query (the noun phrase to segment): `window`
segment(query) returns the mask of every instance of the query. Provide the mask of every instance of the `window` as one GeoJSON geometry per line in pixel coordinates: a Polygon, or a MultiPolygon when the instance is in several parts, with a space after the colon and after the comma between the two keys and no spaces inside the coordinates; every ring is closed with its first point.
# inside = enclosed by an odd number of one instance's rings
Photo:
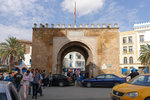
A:
{"type": "Polygon", "coordinates": [[[125,37],[123,37],[123,43],[127,43],[127,38],[125,37]]]}
{"type": "Polygon", "coordinates": [[[143,76],[138,76],[134,78],[134,79],[129,81],[128,83],[135,85],[144,85],[142,86],[146,85],[146,80],[145,82],[146,76],[141,75],[143,76]]]}
{"type": "Polygon", "coordinates": [[[111,75],[106,75],[106,78],[115,78],[115,76],[111,75]]]}
{"type": "Polygon", "coordinates": [[[132,64],[133,64],[133,57],[130,57],[129,59],[129,63],[132,64]]]}
{"type": "Polygon", "coordinates": [[[127,64],[127,57],[124,57],[124,64],[127,64]]]}
{"type": "Polygon", "coordinates": [[[140,42],[144,42],[144,35],[140,35],[140,42]]]}
{"type": "Polygon", "coordinates": [[[95,78],[102,79],[106,76],[104,75],[100,75],[95,78]]]}
{"type": "Polygon", "coordinates": [[[126,53],[127,53],[127,46],[124,46],[123,48],[123,52],[126,53]]]}
{"type": "Polygon", "coordinates": [[[77,54],[76,57],[77,55],[77,59],[81,59],[81,55],[77,54]]]}
{"type": "Polygon", "coordinates": [[[81,67],[82,66],[82,62],[80,61],[76,61],[76,67],[81,67]]]}
{"type": "Polygon", "coordinates": [[[69,57],[71,59],[74,57],[70,54],[69,57]]]}
{"type": "Polygon", "coordinates": [[[128,42],[130,43],[134,42],[132,40],[132,36],[131,36],[129,37],[128,38],[128,42]]]}
{"type": "Polygon", "coordinates": [[[30,58],[29,64],[31,65],[31,60],[30,58]]]}
{"type": "Polygon", "coordinates": [[[20,59],[20,64],[22,64],[22,59],[20,59]]]}
{"type": "Polygon", "coordinates": [[[0,100],[7,100],[6,94],[4,93],[0,93],[0,100]]]}
{"type": "Polygon", "coordinates": [[[129,52],[132,52],[133,50],[133,46],[129,46],[129,52]]]}

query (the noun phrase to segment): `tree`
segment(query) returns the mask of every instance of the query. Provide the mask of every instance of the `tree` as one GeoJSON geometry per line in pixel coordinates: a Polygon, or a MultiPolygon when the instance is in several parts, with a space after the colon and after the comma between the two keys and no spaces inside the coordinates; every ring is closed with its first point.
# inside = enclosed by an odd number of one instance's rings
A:
{"type": "Polygon", "coordinates": [[[141,62],[142,65],[149,66],[150,64],[150,45],[148,44],[141,47],[141,54],[139,58],[138,58],[141,62]]]}
{"type": "Polygon", "coordinates": [[[25,54],[24,50],[25,52],[24,48],[25,49],[18,40],[14,37],[9,37],[6,41],[6,42],[1,43],[0,46],[0,56],[2,60],[2,64],[3,63],[8,59],[9,63],[9,72],[11,72],[11,66],[15,65],[14,64],[14,59],[17,59],[15,60],[20,61],[20,59],[24,59],[24,54],[25,54]]]}

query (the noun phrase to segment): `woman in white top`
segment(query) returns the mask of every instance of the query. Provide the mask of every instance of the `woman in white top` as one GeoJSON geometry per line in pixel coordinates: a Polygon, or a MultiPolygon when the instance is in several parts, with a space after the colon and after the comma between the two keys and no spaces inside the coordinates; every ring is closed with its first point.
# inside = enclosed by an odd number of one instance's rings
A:
{"type": "Polygon", "coordinates": [[[30,74],[29,76],[30,71],[29,70],[24,74],[23,79],[24,84],[23,82],[24,92],[24,99],[27,100],[27,90],[29,86],[30,80],[30,74]]]}

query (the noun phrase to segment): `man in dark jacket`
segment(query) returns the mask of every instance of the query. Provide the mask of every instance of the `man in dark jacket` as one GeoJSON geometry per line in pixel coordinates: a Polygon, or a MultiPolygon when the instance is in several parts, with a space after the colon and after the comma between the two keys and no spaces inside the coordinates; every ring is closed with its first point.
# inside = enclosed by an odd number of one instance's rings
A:
{"type": "Polygon", "coordinates": [[[132,77],[131,78],[131,79],[135,77],[135,75],[132,69],[131,72],[128,76],[132,77]]]}
{"type": "Polygon", "coordinates": [[[23,76],[20,72],[20,70],[17,70],[19,71],[15,74],[13,79],[14,83],[15,86],[18,92],[19,92],[21,85],[21,81],[23,77],[23,76]]]}
{"type": "Polygon", "coordinates": [[[134,75],[136,76],[140,75],[139,74],[138,70],[135,70],[134,75]]]}

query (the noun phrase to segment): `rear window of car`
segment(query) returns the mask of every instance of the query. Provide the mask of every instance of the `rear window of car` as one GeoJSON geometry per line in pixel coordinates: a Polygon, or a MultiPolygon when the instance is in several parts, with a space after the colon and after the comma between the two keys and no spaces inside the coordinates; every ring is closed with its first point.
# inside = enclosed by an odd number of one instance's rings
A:
{"type": "Polygon", "coordinates": [[[68,78],[66,76],[62,75],[61,74],[61,78],[68,78]]]}
{"type": "Polygon", "coordinates": [[[0,100],[7,100],[7,98],[6,93],[0,93],[0,100]]]}
{"type": "Polygon", "coordinates": [[[68,78],[66,76],[59,74],[55,74],[57,75],[53,75],[54,80],[55,79],[62,78],[68,78]]]}
{"type": "Polygon", "coordinates": [[[106,75],[106,78],[117,78],[115,76],[111,75],[106,75]]]}

